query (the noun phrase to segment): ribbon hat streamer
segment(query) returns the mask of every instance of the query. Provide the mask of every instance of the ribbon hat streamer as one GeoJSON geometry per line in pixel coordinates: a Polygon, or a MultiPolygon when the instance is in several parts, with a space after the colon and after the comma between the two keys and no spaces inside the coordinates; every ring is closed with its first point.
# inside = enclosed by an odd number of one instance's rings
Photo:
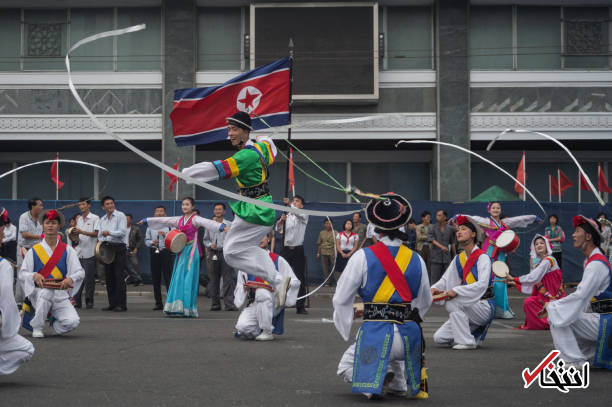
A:
{"type": "Polygon", "coordinates": [[[143,159],[156,166],[166,172],[174,175],[182,179],[188,183],[196,185],[226,197],[236,200],[284,212],[324,217],[329,216],[348,216],[355,212],[354,210],[350,211],[338,211],[334,212],[324,211],[317,211],[294,208],[289,206],[283,206],[254,199],[231,192],[224,189],[195,179],[185,175],[153,157],[129,143],[122,137],[109,130],[89,109],[78,94],[72,79],[70,65],[70,54],[83,45],[104,38],[118,36],[129,33],[137,32],[146,28],[146,24],[142,24],[120,29],[103,32],[84,38],[73,45],[66,54],[65,62],[68,78],[68,85],[77,102],[98,128],[143,159]]]}

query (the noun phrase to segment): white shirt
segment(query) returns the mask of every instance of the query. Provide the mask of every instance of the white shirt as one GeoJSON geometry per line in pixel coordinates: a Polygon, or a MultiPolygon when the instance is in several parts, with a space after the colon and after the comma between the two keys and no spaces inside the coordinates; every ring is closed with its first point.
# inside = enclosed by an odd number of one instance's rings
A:
{"type": "Polygon", "coordinates": [[[357,234],[352,232],[348,235],[343,231],[337,234],[337,239],[338,245],[341,251],[351,251],[354,246],[356,241],[358,241],[359,237],[357,234]]]}
{"type": "Polygon", "coordinates": [[[555,259],[551,256],[547,256],[546,258],[541,260],[539,264],[535,267],[527,274],[519,277],[519,281],[521,284],[521,292],[530,295],[533,291],[533,287],[537,284],[542,281],[547,273],[560,269],[555,259]],[[548,260],[552,260],[552,263],[548,260]]]}
{"type": "MultiPolygon", "coordinates": [[[[345,341],[349,339],[350,332],[353,321],[353,306],[355,295],[361,287],[365,287],[367,282],[368,270],[367,260],[364,249],[360,249],[355,252],[348,262],[337,284],[336,291],[333,298],[334,313],[333,317],[336,328],[345,341]]],[[[415,250],[412,256],[418,256],[421,263],[421,282],[418,294],[412,300],[412,308],[418,308],[420,317],[423,318],[429,309],[432,303],[432,296],[430,290],[430,284],[425,263],[415,250]]],[[[399,239],[392,240],[385,236],[380,239],[387,246],[399,247],[402,243],[399,239]]]]}
{"type": "MultiPolygon", "coordinates": [[[[95,247],[97,243],[97,237],[91,237],[83,234],[79,234],[79,243],[76,249],[79,258],[84,259],[89,259],[95,255],[95,247]]],[[[86,218],[80,216],[77,220],[77,228],[87,232],[93,232],[97,230],[99,220],[98,216],[90,212],[86,218]]]]}
{"type": "Polygon", "coordinates": [[[40,238],[34,239],[28,239],[24,238],[21,234],[23,232],[27,232],[36,235],[41,235],[43,231],[42,225],[36,220],[32,218],[30,211],[27,211],[20,215],[19,222],[19,226],[18,245],[22,247],[30,248],[41,240],[40,238]]]}
{"type": "Polygon", "coordinates": [[[16,226],[11,223],[12,224],[5,225],[4,228],[4,237],[2,241],[2,243],[7,243],[11,241],[15,241],[17,238],[17,230],[16,226]]]}
{"type": "MultiPolygon", "coordinates": [[[[288,213],[286,217],[285,232],[285,237],[284,246],[302,246],[304,241],[305,234],[309,216],[307,215],[300,215],[292,213],[288,213]]],[[[277,231],[282,230],[282,226],[277,225],[277,231]]],[[[291,207],[296,208],[292,203],[291,207]]]]}
{"type": "MultiPolygon", "coordinates": [[[[222,232],[217,229],[212,231],[207,229],[205,232],[203,239],[203,243],[205,247],[210,248],[211,244],[215,243],[218,250],[222,249],[226,234],[227,234],[226,229],[222,232]]],[[[222,223],[226,224],[228,228],[231,227],[231,222],[225,219],[223,219],[222,223]]]]}
{"type": "MultiPolygon", "coordinates": [[[[591,298],[600,294],[610,285],[610,279],[608,267],[603,263],[599,261],[593,261],[584,268],[583,278],[574,292],[561,299],[554,301],[548,303],[547,308],[549,324],[554,327],[565,327],[570,325],[576,321],[589,307],[591,298]]],[[[591,256],[597,253],[602,254],[601,250],[596,247],[591,254],[591,256]]]]}
{"type": "Polygon", "coordinates": [[[148,248],[156,247],[160,249],[165,249],[165,236],[161,236],[158,232],[165,232],[166,234],[170,231],[170,227],[161,227],[157,228],[147,227],[145,235],[145,246],[150,247],[148,248]],[[158,244],[155,246],[153,246],[153,242],[158,239],[158,244]]]}
{"type": "Polygon", "coordinates": [[[99,219],[98,226],[98,240],[105,241],[112,243],[119,244],[124,243],[127,247],[129,236],[126,217],[123,213],[115,209],[111,214],[109,219],[106,213],[99,219]],[[103,236],[102,231],[108,231],[111,233],[107,236],[103,236]]]}

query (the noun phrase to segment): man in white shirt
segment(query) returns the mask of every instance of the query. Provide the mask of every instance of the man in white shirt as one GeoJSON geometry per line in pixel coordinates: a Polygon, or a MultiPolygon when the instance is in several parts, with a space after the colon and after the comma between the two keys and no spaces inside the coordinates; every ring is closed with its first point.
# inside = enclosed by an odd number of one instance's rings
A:
{"type": "MultiPolygon", "coordinates": [[[[227,231],[221,232],[217,230],[213,232],[206,230],[204,236],[203,242],[206,252],[206,265],[208,273],[209,283],[207,287],[212,300],[211,311],[219,311],[221,307],[220,299],[223,298],[225,310],[230,311],[238,310],[234,304],[234,292],[236,284],[236,278],[233,270],[226,262],[223,253],[223,245],[227,231]],[[221,280],[223,280],[223,287],[221,287],[221,280]]],[[[215,203],[213,207],[213,220],[226,224],[229,228],[232,223],[224,218],[226,207],[224,203],[215,203]]]]}
{"type": "Polygon", "coordinates": [[[76,249],[80,262],[85,272],[85,278],[84,283],[74,297],[76,308],[81,308],[82,304],[82,291],[85,290],[85,300],[87,309],[93,308],[95,287],[96,267],[95,249],[97,242],[99,217],[90,212],[91,206],[91,200],[86,197],[79,199],[79,208],[81,215],[77,220],[77,224],[72,233],[79,235],[79,243],[76,249]]]}
{"type": "MultiPolygon", "coordinates": [[[[42,199],[34,197],[28,200],[28,211],[21,214],[19,220],[18,231],[19,231],[16,251],[17,263],[17,269],[20,270],[25,253],[28,250],[41,241],[41,235],[43,231],[42,226],[38,221],[38,218],[44,209],[42,199]]],[[[15,298],[18,304],[24,300],[24,293],[21,284],[16,284],[15,294],[15,298]]]]}
{"type": "MultiPolygon", "coordinates": [[[[281,256],[287,260],[296,275],[300,281],[300,290],[298,294],[299,297],[305,295],[307,282],[305,275],[305,258],[303,245],[308,219],[308,215],[299,215],[292,213],[287,214],[283,214],[275,227],[280,230],[284,229],[284,247],[281,256]]],[[[291,203],[292,208],[304,209],[304,200],[300,195],[295,195],[291,203]]],[[[305,307],[305,299],[300,299],[296,303],[297,314],[307,314],[305,307]]],[[[289,199],[284,197],[284,203],[289,206],[289,199]]]]}
{"type": "MultiPolygon", "coordinates": [[[[161,281],[163,277],[167,293],[169,288],[172,274],[174,256],[169,249],[165,247],[165,238],[170,229],[166,226],[155,229],[149,226],[146,230],[145,235],[145,244],[150,250],[150,261],[155,303],[153,311],[163,310],[163,302],[161,290],[161,281]]],[[[166,210],[164,206],[159,206],[155,208],[154,217],[166,217],[166,210]]]]}
{"type": "Polygon", "coordinates": [[[98,239],[109,244],[115,254],[113,262],[105,265],[105,278],[109,305],[101,310],[106,311],[113,311],[118,312],[127,311],[126,300],[126,286],[124,274],[126,268],[127,254],[127,243],[128,235],[127,222],[125,214],[115,209],[115,202],[113,198],[109,196],[105,196],[101,201],[102,206],[106,214],[99,219],[98,228],[98,239]]]}

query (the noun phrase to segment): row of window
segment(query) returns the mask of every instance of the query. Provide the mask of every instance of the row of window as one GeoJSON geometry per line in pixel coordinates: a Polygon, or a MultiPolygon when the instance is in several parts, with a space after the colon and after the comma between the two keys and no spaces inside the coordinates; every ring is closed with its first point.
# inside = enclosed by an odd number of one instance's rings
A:
{"type": "MultiPolygon", "coordinates": [[[[107,38],[85,45],[73,54],[72,69],[87,71],[118,71],[161,70],[162,38],[161,10],[157,8],[114,8],[90,9],[4,9],[0,15],[0,33],[3,45],[0,49],[0,71],[64,70],[64,53],[77,41],[92,34],[141,23],[147,23],[147,30],[119,37],[107,38]]],[[[469,56],[472,69],[523,69],[527,70],[566,69],[610,69],[610,7],[497,6],[475,6],[470,9],[469,56]]],[[[381,7],[379,9],[379,39],[381,70],[434,69],[434,12],[432,7],[381,7]]],[[[197,70],[244,70],[248,65],[244,59],[248,56],[249,8],[199,8],[198,13],[197,70]]]]}

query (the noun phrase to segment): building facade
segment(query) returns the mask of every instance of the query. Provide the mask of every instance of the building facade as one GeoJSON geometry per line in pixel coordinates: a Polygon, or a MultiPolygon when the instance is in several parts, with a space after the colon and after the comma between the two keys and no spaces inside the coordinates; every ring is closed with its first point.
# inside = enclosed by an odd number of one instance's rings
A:
{"type": "MultiPolygon", "coordinates": [[[[600,161],[606,175],[612,156],[612,55],[610,51],[612,1],[592,1],[585,7],[581,1],[425,0],[382,0],[378,2],[292,2],[292,6],[311,7],[320,18],[301,22],[320,34],[320,47],[336,43],[342,50],[317,54],[317,44],[295,43],[296,83],[301,80],[300,86],[314,86],[318,71],[304,68],[308,59],[345,67],[347,74],[359,63],[350,56],[364,45],[359,26],[351,26],[352,7],[364,7],[368,12],[373,72],[373,92],[366,97],[295,97],[292,140],[342,184],[374,192],[396,191],[416,200],[466,201],[494,184],[512,192],[513,182],[487,165],[455,150],[424,145],[394,145],[401,139],[427,139],[453,143],[479,152],[513,173],[526,149],[527,185],[541,200],[549,200],[549,175],[560,169],[578,186],[577,169],[560,148],[534,134],[505,135],[491,152],[484,152],[487,143],[508,127],[541,131],[562,140],[574,152],[591,178],[595,179],[600,161]],[[340,14],[334,20],[355,30],[338,39],[328,33],[332,8],[340,14]],[[329,120],[365,117],[370,119],[338,123],[329,120]]],[[[186,166],[198,161],[224,158],[232,153],[229,143],[178,148],[173,141],[169,116],[174,89],[216,85],[253,67],[270,16],[262,12],[288,2],[228,0],[101,0],[94,3],[81,0],[5,0],[0,7],[0,173],[29,162],[55,158],[80,159],[104,166],[108,172],[61,163],[60,178],[66,185],[58,194],[63,199],[110,194],[119,199],[151,200],[172,199],[176,194],[167,190],[169,179],[163,172],[134,155],[98,129],[82,111],[68,89],[64,55],[79,39],[101,32],[146,22],[146,30],[118,37],[101,39],[78,49],[71,59],[74,81],[84,102],[110,129],[167,164],[186,166]]],[[[0,180],[0,199],[22,199],[35,195],[54,200],[56,186],[50,181],[49,166],[33,166],[0,180]]],[[[297,170],[295,190],[309,200],[344,202],[346,195],[314,181],[297,170]]],[[[284,195],[286,167],[282,159],[272,169],[272,192],[277,197],[284,195]]],[[[219,199],[215,194],[180,183],[179,195],[195,195],[197,199],[219,199]]],[[[330,184],[325,175],[296,153],[296,163],[306,172],[330,184]]],[[[566,191],[563,201],[577,201],[577,186],[566,191]]],[[[275,134],[283,151],[286,133],[275,134]]],[[[583,191],[581,200],[594,202],[592,195],[583,191]]],[[[220,185],[234,190],[232,181],[220,185]]]]}

